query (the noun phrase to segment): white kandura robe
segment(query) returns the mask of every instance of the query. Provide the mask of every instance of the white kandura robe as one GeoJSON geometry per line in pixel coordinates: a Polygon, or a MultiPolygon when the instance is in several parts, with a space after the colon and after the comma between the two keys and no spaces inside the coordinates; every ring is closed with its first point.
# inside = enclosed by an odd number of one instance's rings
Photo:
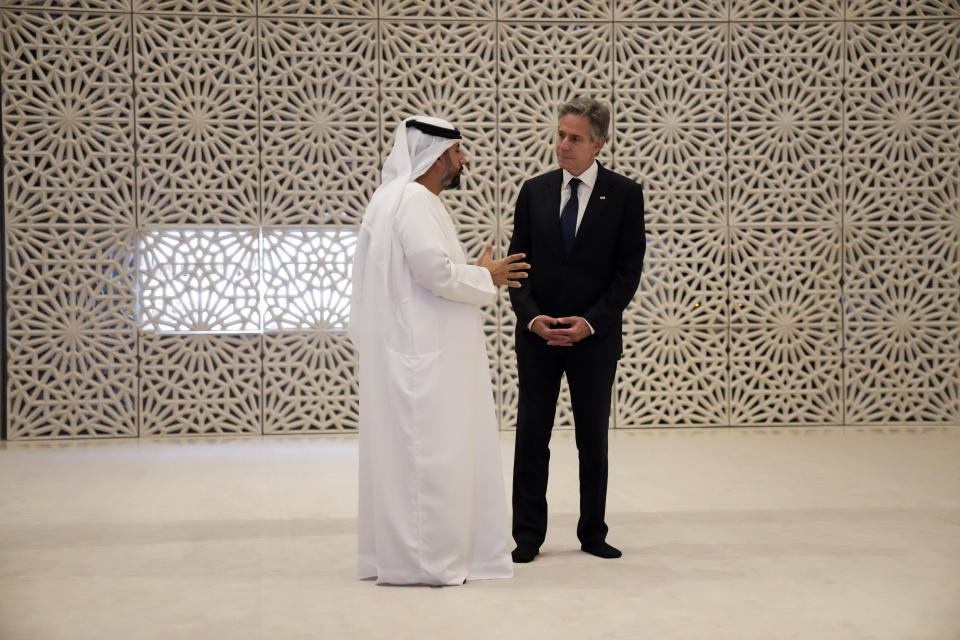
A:
{"type": "Polygon", "coordinates": [[[359,333],[360,380],[359,577],[377,579],[377,583],[455,585],[469,579],[506,578],[513,574],[507,513],[496,418],[480,306],[495,302],[496,290],[487,269],[467,264],[452,222],[440,199],[416,181],[406,185],[394,223],[387,278],[380,274],[367,237],[358,243],[358,257],[362,257],[362,291],[353,292],[362,329],[359,333]]]}

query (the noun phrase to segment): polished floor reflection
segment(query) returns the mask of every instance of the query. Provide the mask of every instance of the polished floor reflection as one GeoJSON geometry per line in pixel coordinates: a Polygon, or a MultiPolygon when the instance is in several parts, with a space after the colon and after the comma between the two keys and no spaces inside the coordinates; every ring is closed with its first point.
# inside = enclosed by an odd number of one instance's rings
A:
{"type": "MultiPolygon", "coordinates": [[[[621,560],[600,560],[579,551],[576,539],[576,453],[571,433],[561,432],[554,437],[550,487],[550,530],[541,555],[509,581],[475,582],[456,588],[381,587],[354,579],[356,440],[350,436],[214,440],[122,441],[0,445],[0,640],[94,639],[242,639],[629,638],[673,639],[956,640],[960,637],[960,428],[853,428],[629,431],[613,433],[608,518],[611,542],[625,551],[621,560]]],[[[503,434],[503,458],[508,487],[513,438],[503,434]]]]}

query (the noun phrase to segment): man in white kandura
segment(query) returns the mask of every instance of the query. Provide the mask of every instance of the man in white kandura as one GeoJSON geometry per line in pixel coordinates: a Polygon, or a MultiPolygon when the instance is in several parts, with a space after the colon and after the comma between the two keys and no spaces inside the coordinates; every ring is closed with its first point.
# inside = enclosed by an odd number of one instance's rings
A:
{"type": "Polygon", "coordinates": [[[457,187],[465,160],[459,133],[445,120],[419,116],[404,120],[396,130],[394,146],[383,167],[381,183],[364,213],[353,269],[350,335],[359,352],[360,387],[359,576],[387,584],[458,585],[469,579],[511,578],[510,539],[494,403],[479,306],[495,302],[497,285],[517,286],[529,267],[519,254],[494,261],[488,245],[476,265],[467,264],[451,219],[438,195],[443,189],[457,187]]]}

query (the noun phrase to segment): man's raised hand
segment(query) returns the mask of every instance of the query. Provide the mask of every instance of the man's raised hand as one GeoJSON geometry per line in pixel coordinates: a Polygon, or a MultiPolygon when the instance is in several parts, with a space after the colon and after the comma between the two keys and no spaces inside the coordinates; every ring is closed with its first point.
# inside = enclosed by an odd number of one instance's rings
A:
{"type": "Polygon", "coordinates": [[[492,260],[493,246],[488,244],[481,255],[476,264],[487,269],[491,274],[494,285],[500,286],[505,285],[512,288],[517,288],[521,286],[520,280],[528,277],[527,271],[530,267],[529,263],[519,261],[525,258],[525,254],[521,253],[511,255],[499,260],[492,260]]]}

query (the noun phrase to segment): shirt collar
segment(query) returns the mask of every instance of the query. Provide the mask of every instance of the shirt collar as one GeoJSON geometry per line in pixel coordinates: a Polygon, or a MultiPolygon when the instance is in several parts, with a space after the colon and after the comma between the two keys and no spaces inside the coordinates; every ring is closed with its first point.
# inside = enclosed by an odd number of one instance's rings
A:
{"type": "MultiPolygon", "coordinates": [[[[589,188],[592,189],[596,181],[598,173],[598,164],[595,159],[592,164],[579,176],[576,176],[579,180],[589,188]]],[[[565,169],[563,168],[562,173],[563,178],[562,183],[562,188],[566,189],[571,179],[575,176],[565,169]]]]}

